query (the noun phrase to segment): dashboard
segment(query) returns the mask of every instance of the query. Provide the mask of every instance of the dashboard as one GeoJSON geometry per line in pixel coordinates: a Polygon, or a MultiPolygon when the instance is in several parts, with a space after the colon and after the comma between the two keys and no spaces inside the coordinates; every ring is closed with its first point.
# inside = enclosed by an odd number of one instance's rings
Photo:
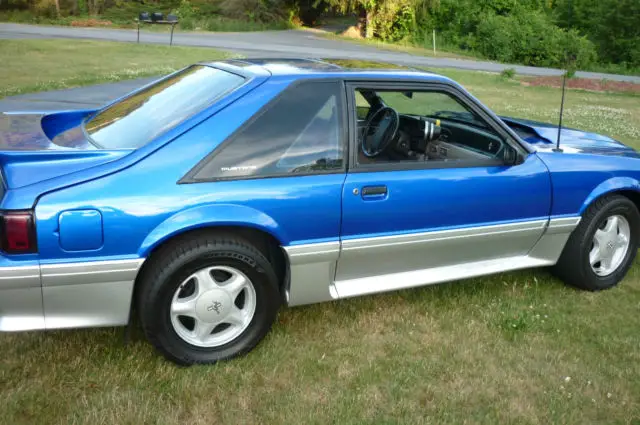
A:
{"type": "Polygon", "coordinates": [[[504,147],[504,142],[497,136],[491,132],[476,126],[445,118],[420,117],[411,115],[400,115],[400,120],[398,128],[398,135],[386,153],[392,160],[438,160],[442,161],[468,159],[493,159],[499,157],[504,147]],[[427,121],[439,123],[440,135],[436,140],[428,141],[426,135],[427,121]]]}

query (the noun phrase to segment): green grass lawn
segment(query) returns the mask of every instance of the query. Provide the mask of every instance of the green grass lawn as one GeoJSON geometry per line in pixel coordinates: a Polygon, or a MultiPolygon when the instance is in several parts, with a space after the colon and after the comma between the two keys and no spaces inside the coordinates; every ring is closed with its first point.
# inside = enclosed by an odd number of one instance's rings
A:
{"type": "MultiPolygon", "coordinates": [[[[522,84],[518,79],[506,80],[493,73],[464,71],[448,69],[435,69],[434,71],[448,76],[461,84],[480,100],[500,115],[524,118],[553,123],[558,122],[561,93],[560,89],[549,87],[532,87],[522,84]]],[[[606,93],[581,90],[568,90],[565,102],[563,125],[604,134],[628,144],[640,151],[640,95],[636,93],[606,93]]]]}
{"type": "MultiPolygon", "coordinates": [[[[446,424],[640,424],[640,259],[616,289],[598,293],[587,293],[568,288],[544,270],[522,271],[387,294],[282,310],[270,335],[247,357],[207,367],[179,368],[159,357],[136,330],[132,345],[123,347],[121,329],[60,331],[43,333],[0,334],[0,424],[212,424],[307,424],[446,424]]],[[[625,94],[570,91],[567,96],[566,124],[607,133],[640,149],[640,96],[625,94]]],[[[560,96],[558,89],[522,86],[518,81],[506,81],[493,74],[444,70],[499,113],[556,122],[560,96]]],[[[8,73],[3,67],[0,72],[20,81],[21,87],[38,87],[37,81],[55,79],[45,71],[58,59],[59,42],[28,41],[35,53],[22,46],[30,65],[8,73]]],[[[178,58],[136,59],[136,55],[98,59],[112,72],[118,72],[117,63],[128,69],[157,66],[171,59],[176,66],[216,52],[187,48],[178,58]]],[[[54,71],[57,78],[73,78],[73,65],[54,71]]],[[[90,70],[101,70],[100,65],[83,65],[88,79],[90,70]]],[[[178,48],[165,51],[178,56],[178,48]]],[[[1,56],[8,45],[0,44],[1,56]]]]}
{"type": "MultiPolygon", "coordinates": [[[[103,26],[107,28],[136,28],[136,19],[140,11],[148,10],[146,6],[133,6],[133,8],[112,8],[103,15],[95,16],[84,15],[80,16],[68,16],[55,18],[35,15],[31,12],[26,10],[0,11],[0,22],[6,22],[32,24],[64,26],[79,26],[83,27],[98,26],[103,26]]],[[[191,31],[195,29],[216,32],[236,32],[293,29],[293,24],[283,21],[258,22],[254,20],[229,18],[218,14],[206,14],[201,17],[198,13],[192,18],[181,18],[176,27],[176,31],[191,31]]],[[[151,31],[168,31],[166,25],[144,25],[143,29],[151,31]]],[[[165,15],[170,14],[165,10],[165,15]]]]}
{"type": "Polygon", "coordinates": [[[195,48],[146,44],[107,42],[83,40],[34,39],[24,40],[0,40],[0,97],[31,92],[58,89],[165,74],[188,64],[204,60],[215,60],[229,55],[209,48],[195,48]]]}

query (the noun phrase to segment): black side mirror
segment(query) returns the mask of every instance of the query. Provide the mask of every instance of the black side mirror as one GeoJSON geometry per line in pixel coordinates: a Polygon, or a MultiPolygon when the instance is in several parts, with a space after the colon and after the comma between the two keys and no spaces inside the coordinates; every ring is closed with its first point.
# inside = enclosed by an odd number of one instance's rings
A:
{"type": "Polygon", "coordinates": [[[518,154],[516,150],[512,147],[506,144],[503,150],[502,158],[505,165],[510,165],[508,166],[516,165],[518,161],[518,154]]]}

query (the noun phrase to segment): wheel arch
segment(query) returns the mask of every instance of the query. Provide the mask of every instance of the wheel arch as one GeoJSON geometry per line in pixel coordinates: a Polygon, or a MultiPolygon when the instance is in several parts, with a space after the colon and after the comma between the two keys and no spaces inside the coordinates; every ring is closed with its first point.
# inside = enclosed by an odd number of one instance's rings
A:
{"type": "Polygon", "coordinates": [[[283,297],[289,269],[288,257],[282,248],[288,241],[283,230],[272,218],[261,212],[249,207],[234,205],[209,205],[197,207],[182,211],[168,218],[151,231],[140,247],[138,254],[145,260],[138,272],[134,283],[133,302],[137,299],[137,288],[146,271],[153,263],[153,259],[159,251],[185,238],[203,233],[234,234],[239,236],[256,247],[264,255],[274,268],[283,297]]]}
{"type": "Polygon", "coordinates": [[[213,204],[199,206],[180,211],[166,219],[152,230],[141,244],[137,254],[142,258],[147,258],[157,247],[173,237],[186,232],[206,228],[217,227],[250,228],[269,235],[282,245],[287,245],[289,240],[283,228],[270,216],[260,211],[250,207],[232,204],[213,204]]]}
{"type": "Polygon", "coordinates": [[[613,177],[596,186],[583,203],[579,211],[579,215],[583,215],[587,208],[595,202],[596,200],[608,195],[617,194],[624,196],[630,199],[640,211],[640,182],[634,178],[628,177],[613,177]]]}

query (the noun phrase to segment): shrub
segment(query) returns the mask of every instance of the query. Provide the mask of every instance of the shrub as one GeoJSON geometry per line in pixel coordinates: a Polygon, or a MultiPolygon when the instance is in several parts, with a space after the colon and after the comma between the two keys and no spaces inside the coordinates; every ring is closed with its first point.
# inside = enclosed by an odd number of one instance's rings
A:
{"type": "Polygon", "coordinates": [[[195,23],[193,18],[189,17],[187,18],[180,18],[179,21],[179,28],[183,30],[191,30],[195,29],[195,23]]]}
{"type": "Polygon", "coordinates": [[[222,14],[230,18],[241,19],[247,19],[251,21],[264,23],[276,21],[284,21],[288,19],[288,8],[284,1],[280,0],[223,0],[220,4],[222,14]]]}
{"type": "Polygon", "coordinates": [[[175,10],[175,14],[177,15],[180,20],[186,20],[193,19],[196,13],[196,9],[189,0],[181,0],[179,7],[175,10]]]}
{"type": "Polygon", "coordinates": [[[287,21],[281,21],[266,23],[243,20],[226,18],[215,16],[200,20],[195,22],[194,25],[208,31],[225,32],[254,31],[260,31],[276,29],[286,29],[291,27],[287,21]]]}
{"type": "Polygon", "coordinates": [[[416,24],[415,8],[413,7],[412,0],[394,0],[396,1],[383,2],[374,17],[373,23],[374,27],[374,32],[377,37],[385,41],[397,41],[409,38],[415,28],[416,24]]]}
{"type": "Polygon", "coordinates": [[[567,57],[575,56],[575,66],[584,67],[591,65],[595,60],[596,56],[594,44],[574,31],[566,31],[554,25],[547,16],[540,12],[525,12],[518,12],[508,16],[490,15],[485,15],[478,26],[477,33],[475,37],[475,46],[479,52],[488,58],[504,62],[512,62],[535,66],[548,66],[563,67],[567,65],[567,57]]]}
{"type": "Polygon", "coordinates": [[[516,74],[516,70],[513,68],[504,68],[500,74],[501,77],[505,79],[512,79],[514,78],[516,74]]]}

